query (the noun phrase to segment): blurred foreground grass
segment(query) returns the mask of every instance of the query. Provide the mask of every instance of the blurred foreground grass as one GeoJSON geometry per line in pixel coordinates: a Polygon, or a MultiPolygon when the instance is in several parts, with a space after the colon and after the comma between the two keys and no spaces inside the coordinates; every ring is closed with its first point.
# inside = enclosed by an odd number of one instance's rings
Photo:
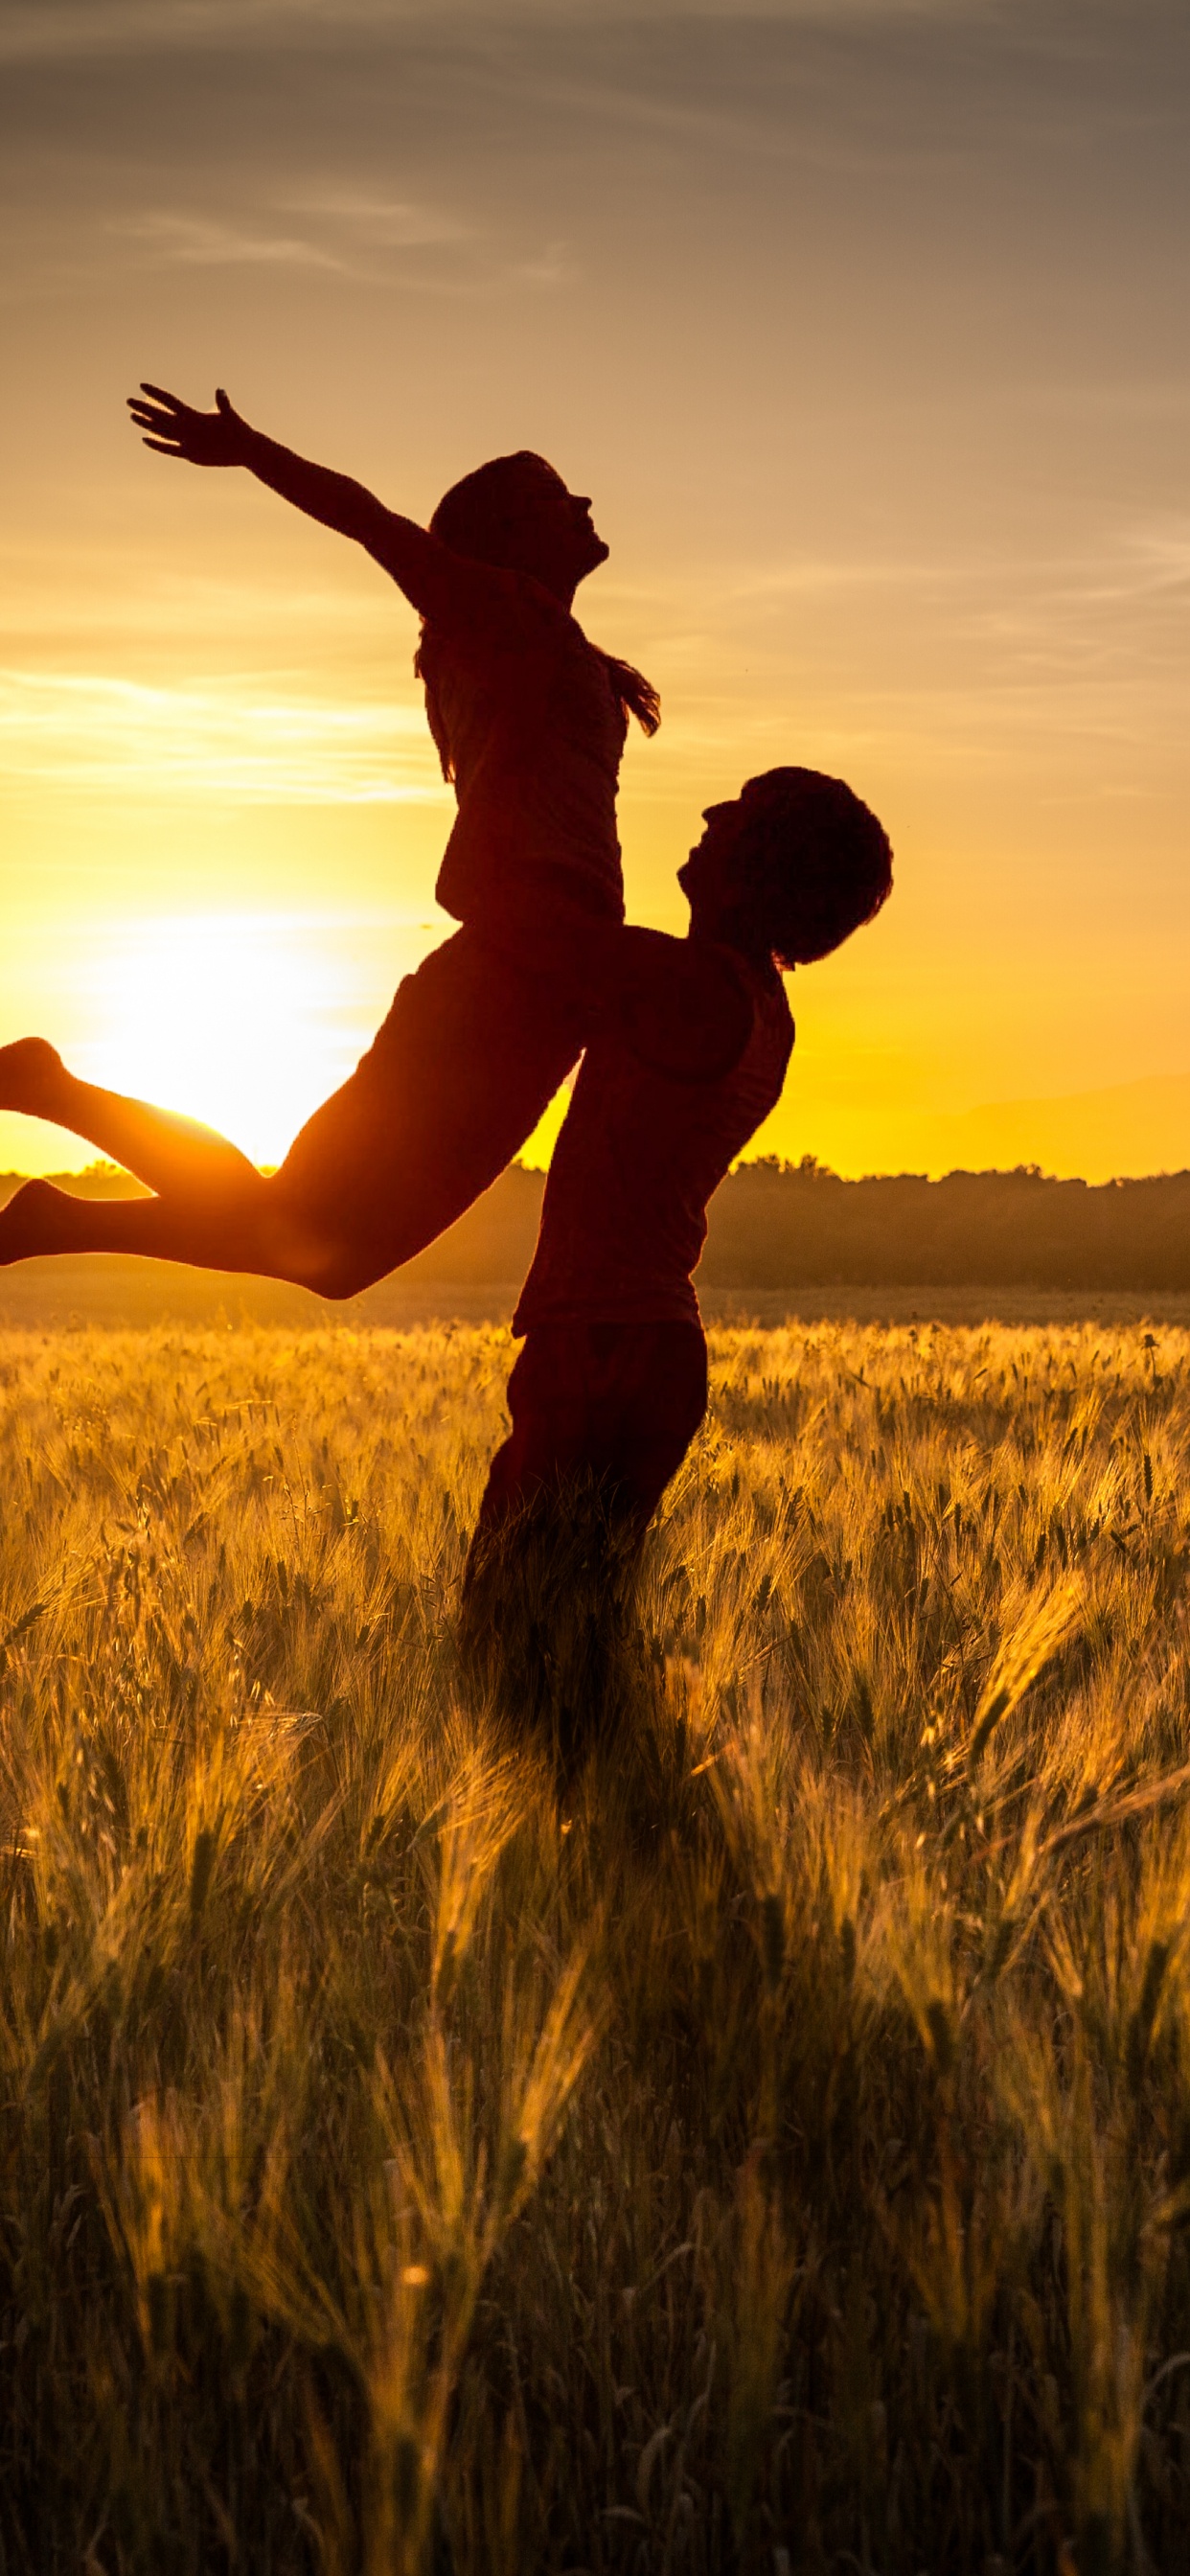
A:
{"type": "Polygon", "coordinates": [[[204,1331],[0,1337],[3,2195],[0,2277],[0,2565],[6,2570],[511,2571],[1107,2571],[1181,2567],[1190,2517],[1190,1831],[1185,1808],[1190,1337],[1176,1331],[817,1328],[716,1334],[713,1415],[650,1546],[638,1639],[624,1646],[628,1722],[559,1808],[540,1758],[467,1703],[450,1625],[463,1545],[500,1415],[509,1344],[500,1332],[204,1331]]]}

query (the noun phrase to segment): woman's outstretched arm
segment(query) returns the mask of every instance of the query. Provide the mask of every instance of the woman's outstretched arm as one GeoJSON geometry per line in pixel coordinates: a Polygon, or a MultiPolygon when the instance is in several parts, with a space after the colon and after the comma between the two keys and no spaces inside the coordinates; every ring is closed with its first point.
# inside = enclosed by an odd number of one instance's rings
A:
{"type": "Polygon", "coordinates": [[[244,467],[270,489],[320,523],[361,544],[397,584],[421,616],[441,621],[466,613],[494,584],[490,572],[454,554],[414,521],[385,507],[363,484],[302,457],[253,428],[235,410],[223,389],[216,391],[216,410],[202,413],[161,388],[145,383],[128,405],[147,446],[158,453],[205,467],[244,467]]]}

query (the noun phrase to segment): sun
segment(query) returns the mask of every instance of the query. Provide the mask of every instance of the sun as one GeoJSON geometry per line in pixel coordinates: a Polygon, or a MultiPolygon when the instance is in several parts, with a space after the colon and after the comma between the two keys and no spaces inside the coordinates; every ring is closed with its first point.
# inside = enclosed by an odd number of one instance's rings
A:
{"type": "MultiPolygon", "coordinates": [[[[110,926],[89,965],[94,1037],[74,1052],[77,1068],[86,1078],[196,1117],[222,1131],[259,1163],[278,1162],[299,1126],[352,1068],[379,1018],[374,937],[368,962],[360,928],[277,914],[222,913],[167,917],[110,926]]],[[[394,978],[412,960],[393,955],[394,978]]]]}

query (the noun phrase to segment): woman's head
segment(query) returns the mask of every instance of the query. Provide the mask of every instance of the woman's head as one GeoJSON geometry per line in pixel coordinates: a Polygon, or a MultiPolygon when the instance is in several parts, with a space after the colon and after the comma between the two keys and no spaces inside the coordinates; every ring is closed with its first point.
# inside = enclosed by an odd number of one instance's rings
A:
{"type": "Polygon", "coordinates": [[[443,497],[430,520],[430,532],[459,555],[504,569],[528,573],[568,604],[580,580],[606,559],[609,549],[593,528],[588,497],[573,495],[547,460],[527,450],[486,462],[452,487],[443,497]]]}
{"type": "Polygon", "coordinates": [[[809,963],[828,954],[880,909],[892,887],[892,852],[880,822],[845,783],[809,770],[789,767],[772,770],[747,782],[737,799],[705,809],[705,834],[677,874],[691,902],[692,923],[709,934],[733,937],[744,947],[772,952],[782,965],[809,963]]]}

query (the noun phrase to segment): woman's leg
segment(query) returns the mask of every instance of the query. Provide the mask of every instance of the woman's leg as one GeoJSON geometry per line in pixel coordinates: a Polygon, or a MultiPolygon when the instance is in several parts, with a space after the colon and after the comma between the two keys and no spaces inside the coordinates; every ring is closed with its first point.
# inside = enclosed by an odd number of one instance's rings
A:
{"type": "Polygon", "coordinates": [[[156,1192],[216,1193],[259,1184],[261,1176],[247,1157],[216,1131],[200,1123],[82,1081],[68,1072],[56,1050],[41,1038],[28,1038],[0,1049],[0,1107],[54,1123],[85,1139],[156,1192]]]}
{"type": "Polygon", "coordinates": [[[28,1181],[0,1213],[0,1267],[27,1258],[96,1252],[136,1255],[229,1272],[248,1272],[305,1285],[330,1296],[352,1293],[352,1288],[337,1286],[336,1247],[286,1205],[274,1183],[255,1173],[252,1191],[228,1192],[221,1202],[212,1195],[105,1200],[77,1197],[41,1180],[28,1181]]]}
{"type": "Polygon", "coordinates": [[[84,1083],[69,1073],[54,1049],[41,1039],[27,1039],[0,1050],[0,1106],[56,1123],[92,1143],[159,1194],[152,1199],[100,1200],[76,1197],[41,1181],[27,1184],[0,1214],[0,1264],[45,1254],[98,1251],[129,1252],[235,1271],[259,1269],[269,1276],[297,1276],[307,1248],[279,1232],[266,1181],[246,1156],[214,1130],[149,1104],[84,1083]]]}
{"type": "Polygon", "coordinates": [[[152,1201],[78,1200],[41,1181],[29,1183],[0,1215],[0,1264],[48,1253],[115,1251],[291,1280],[334,1299],[353,1295],[410,1259],[450,1225],[488,1187],[527,1139],[585,1041],[581,1013],[561,979],[520,972],[469,933],[461,930],[403,981],[383,1029],[354,1074],[307,1122],[277,1173],[267,1180],[225,1139],[166,1113],[74,1081],[42,1041],[26,1041],[0,1058],[0,1104],[69,1124],[161,1192],[152,1201]]]}
{"type": "Polygon", "coordinates": [[[272,1182],[304,1224],[317,1223],[332,1250],[327,1257],[337,1283],[323,1293],[345,1296],[403,1266],[449,1228],[495,1181],[528,1139],[586,1042],[585,1015],[572,980],[520,966],[465,929],[454,934],[401,984],[383,1028],[347,1084],[307,1122],[272,1182]]]}
{"type": "Polygon", "coordinates": [[[77,1080],[46,1041],[30,1038],[0,1050],[0,1106],[58,1124],[94,1144],[159,1194],[151,1199],[101,1200],[77,1197],[41,1181],[28,1183],[0,1213],[0,1265],[39,1255],[102,1251],[133,1253],[225,1270],[301,1279],[318,1267],[317,1251],[293,1225],[262,1175],[243,1153],[214,1130],[154,1106],[77,1080]]]}

